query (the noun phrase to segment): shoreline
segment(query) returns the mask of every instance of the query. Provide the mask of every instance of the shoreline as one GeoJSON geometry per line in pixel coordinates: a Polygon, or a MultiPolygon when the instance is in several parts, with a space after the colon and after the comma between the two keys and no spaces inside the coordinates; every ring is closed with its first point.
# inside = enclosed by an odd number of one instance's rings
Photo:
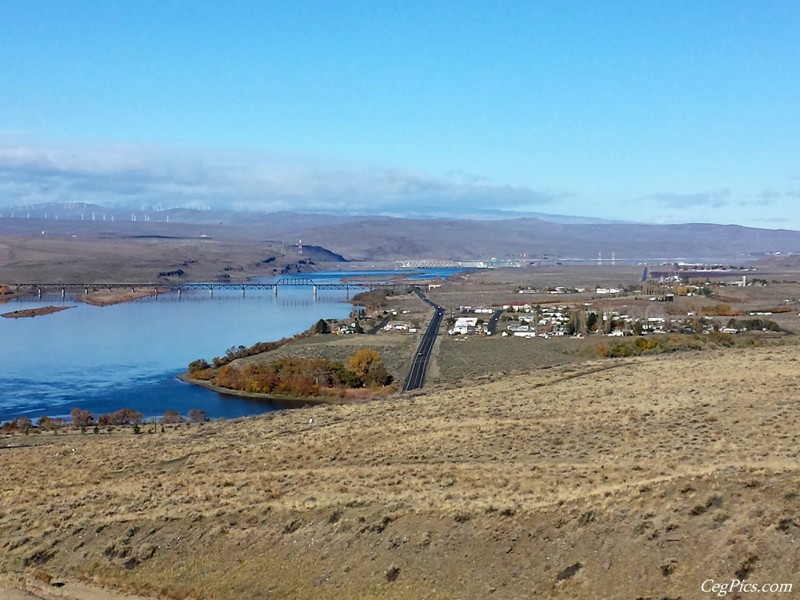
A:
{"type": "Polygon", "coordinates": [[[336,405],[353,404],[358,402],[344,398],[328,397],[315,397],[301,398],[289,396],[283,396],[235,390],[215,385],[206,381],[192,378],[187,372],[177,375],[177,379],[190,385],[198,386],[223,395],[275,403],[297,404],[297,407],[286,407],[287,410],[292,410],[296,408],[301,408],[305,405],[336,405]]]}

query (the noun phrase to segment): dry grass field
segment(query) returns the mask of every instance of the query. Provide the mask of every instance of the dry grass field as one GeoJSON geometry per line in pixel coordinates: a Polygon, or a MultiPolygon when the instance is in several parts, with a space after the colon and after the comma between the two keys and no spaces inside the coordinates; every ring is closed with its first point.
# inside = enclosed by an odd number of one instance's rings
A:
{"type": "Polygon", "coordinates": [[[435,359],[438,369],[435,378],[430,378],[438,384],[460,387],[465,381],[485,379],[529,372],[532,368],[539,369],[548,369],[555,366],[581,362],[598,357],[596,347],[599,341],[594,338],[575,338],[529,339],[495,336],[491,337],[477,336],[458,337],[444,336],[439,342],[435,359]]]}
{"type": "Polygon", "coordinates": [[[5,573],[5,598],[21,598],[24,587],[44,597],[102,598],[68,591],[82,581],[155,598],[240,599],[289,598],[701,598],[704,579],[791,583],[800,588],[800,346],[711,351],[561,365],[533,372],[492,376],[460,389],[443,390],[353,406],[323,406],[239,420],[169,428],[163,433],[134,435],[129,431],[18,435],[0,440],[0,572],[5,573]]]}

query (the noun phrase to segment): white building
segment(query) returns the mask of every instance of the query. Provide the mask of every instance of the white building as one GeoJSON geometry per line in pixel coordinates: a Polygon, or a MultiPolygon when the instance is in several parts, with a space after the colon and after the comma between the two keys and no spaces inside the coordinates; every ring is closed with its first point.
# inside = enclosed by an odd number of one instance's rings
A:
{"type": "Polygon", "coordinates": [[[469,333],[471,329],[474,329],[477,325],[477,317],[461,317],[457,318],[453,327],[447,332],[451,335],[465,335],[469,333]]]}

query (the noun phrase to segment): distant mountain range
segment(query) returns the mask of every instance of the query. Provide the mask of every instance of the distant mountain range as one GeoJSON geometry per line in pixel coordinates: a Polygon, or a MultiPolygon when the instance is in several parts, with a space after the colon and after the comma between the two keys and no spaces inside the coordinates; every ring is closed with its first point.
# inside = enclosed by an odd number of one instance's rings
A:
{"type": "Polygon", "coordinates": [[[775,253],[800,253],[800,232],[791,230],[771,230],[729,225],[697,224],[654,225],[630,223],[601,222],[556,216],[524,217],[501,219],[416,219],[379,216],[350,216],[286,212],[268,213],[181,209],[154,211],[131,210],[76,203],[72,204],[47,204],[0,209],[0,232],[43,228],[42,220],[48,220],[47,229],[57,231],[102,229],[119,233],[173,237],[199,235],[249,241],[280,240],[290,244],[302,243],[324,248],[349,260],[443,259],[452,260],[497,258],[502,259],[538,258],[593,259],[601,255],[606,259],[664,258],[731,259],[775,253]]]}

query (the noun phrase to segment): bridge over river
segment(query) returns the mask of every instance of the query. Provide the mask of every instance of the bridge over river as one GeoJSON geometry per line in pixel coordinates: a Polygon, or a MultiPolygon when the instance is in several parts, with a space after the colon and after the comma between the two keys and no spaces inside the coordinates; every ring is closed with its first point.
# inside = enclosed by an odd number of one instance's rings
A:
{"type": "Polygon", "coordinates": [[[349,294],[351,290],[395,289],[400,284],[383,281],[361,281],[326,283],[317,282],[309,278],[287,277],[271,283],[255,282],[108,282],[62,282],[52,283],[38,282],[13,284],[17,292],[31,292],[41,297],[47,291],[61,292],[62,299],[68,292],[81,291],[85,294],[95,291],[104,290],[110,291],[124,289],[132,291],[150,289],[156,294],[167,292],[177,292],[179,297],[183,291],[204,290],[213,295],[215,290],[241,290],[243,297],[248,290],[257,291],[271,291],[277,297],[279,288],[284,287],[292,288],[299,287],[311,288],[315,297],[320,290],[345,290],[349,294]]]}

